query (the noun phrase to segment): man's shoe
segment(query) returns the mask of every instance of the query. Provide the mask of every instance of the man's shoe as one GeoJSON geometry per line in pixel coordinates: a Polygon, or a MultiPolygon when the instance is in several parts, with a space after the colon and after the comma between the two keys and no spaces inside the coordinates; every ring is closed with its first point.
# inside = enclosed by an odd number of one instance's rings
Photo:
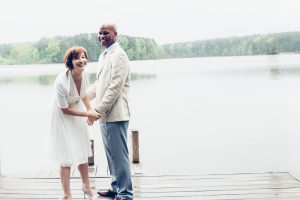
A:
{"type": "Polygon", "coordinates": [[[104,197],[116,198],[114,197],[118,194],[117,193],[109,189],[108,190],[102,191],[99,190],[99,191],[96,192],[101,196],[104,197]]]}

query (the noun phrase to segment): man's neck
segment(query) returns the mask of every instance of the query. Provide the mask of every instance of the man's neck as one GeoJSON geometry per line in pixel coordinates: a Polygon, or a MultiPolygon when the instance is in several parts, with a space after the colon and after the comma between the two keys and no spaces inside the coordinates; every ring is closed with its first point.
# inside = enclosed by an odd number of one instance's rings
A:
{"type": "Polygon", "coordinates": [[[115,42],[110,45],[106,47],[106,49],[110,48],[112,45],[113,47],[116,42],[115,42]]]}

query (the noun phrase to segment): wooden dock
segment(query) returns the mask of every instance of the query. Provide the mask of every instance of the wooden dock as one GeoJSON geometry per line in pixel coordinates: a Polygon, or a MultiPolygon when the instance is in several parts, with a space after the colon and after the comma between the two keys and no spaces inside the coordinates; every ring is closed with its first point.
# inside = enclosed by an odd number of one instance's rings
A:
{"type": "MultiPolygon", "coordinates": [[[[274,200],[300,200],[300,182],[286,172],[270,173],[250,173],[228,174],[194,175],[175,175],[153,176],[139,175],[137,174],[132,177],[134,186],[135,200],[153,199],[172,200],[192,200],[196,199],[207,200],[274,200]]],[[[58,173],[50,172],[42,172],[21,177],[0,177],[0,199],[7,200],[16,199],[58,199],[62,193],[59,176],[58,178],[58,173]]],[[[110,178],[106,176],[98,176],[96,168],[90,168],[90,179],[94,190],[105,189],[109,186],[110,178]]],[[[76,170],[73,170],[71,181],[71,186],[73,199],[83,199],[83,194],[81,190],[81,181],[76,170]]]]}

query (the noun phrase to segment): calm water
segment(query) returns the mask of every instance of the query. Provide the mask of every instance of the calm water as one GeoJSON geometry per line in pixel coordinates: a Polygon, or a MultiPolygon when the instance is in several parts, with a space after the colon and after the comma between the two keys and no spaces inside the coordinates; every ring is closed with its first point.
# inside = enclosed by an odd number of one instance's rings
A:
{"type": "MultiPolygon", "coordinates": [[[[181,59],[132,62],[131,108],[132,118],[129,129],[138,129],[140,133],[140,157],[145,174],[195,174],[251,172],[290,171],[290,165],[289,158],[294,158],[291,154],[300,138],[298,134],[300,130],[299,120],[300,116],[300,55],[280,55],[272,56],[226,57],[181,59]]],[[[44,153],[44,136],[48,130],[49,114],[49,105],[51,98],[53,82],[56,74],[64,68],[62,64],[53,65],[7,66],[0,67],[0,90],[1,94],[0,105],[0,118],[1,168],[4,175],[17,173],[38,171],[55,167],[44,153]]],[[[99,132],[98,123],[90,127],[91,137],[95,139],[95,155],[96,163],[105,171],[107,166],[99,132]]],[[[92,73],[96,70],[96,63],[89,63],[89,69],[92,73]]],[[[292,162],[300,164],[300,159],[292,162]]]]}

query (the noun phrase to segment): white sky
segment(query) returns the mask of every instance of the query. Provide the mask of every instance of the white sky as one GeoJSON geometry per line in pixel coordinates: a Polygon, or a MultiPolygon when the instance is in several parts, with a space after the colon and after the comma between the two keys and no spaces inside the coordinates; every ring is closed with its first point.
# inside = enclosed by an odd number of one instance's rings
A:
{"type": "Polygon", "coordinates": [[[270,33],[292,31],[300,31],[300,0],[147,0],[149,1],[141,0],[1,0],[0,23],[0,43],[6,43],[28,41],[36,41],[43,37],[52,37],[58,35],[63,35],[68,36],[80,33],[97,33],[99,27],[102,22],[113,22],[117,24],[119,34],[154,38],[158,43],[179,42],[198,40],[221,37],[249,35],[257,33],[261,33],[265,34],[270,33]]]}

